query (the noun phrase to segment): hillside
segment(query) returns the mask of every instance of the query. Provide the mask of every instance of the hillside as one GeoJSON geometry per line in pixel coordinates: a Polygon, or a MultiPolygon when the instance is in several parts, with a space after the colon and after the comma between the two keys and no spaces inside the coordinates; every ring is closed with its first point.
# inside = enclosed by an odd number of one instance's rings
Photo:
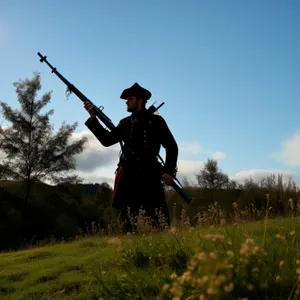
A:
{"type": "Polygon", "coordinates": [[[265,228],[263,222],[247,223],[236,226],[225,226],[217,228],[185,228],[163,233],[130,235],[120,237],[98,236],[83,237],[72,243],[50,244],[44,247],[14,252],[0,253],[0,291],[2,300],[59,299],[186,299],[200,299],[236,299],[295,299],[294,294],[300,291],[299,259],[300,225],[299,219],[269,220],[265,228]]]}

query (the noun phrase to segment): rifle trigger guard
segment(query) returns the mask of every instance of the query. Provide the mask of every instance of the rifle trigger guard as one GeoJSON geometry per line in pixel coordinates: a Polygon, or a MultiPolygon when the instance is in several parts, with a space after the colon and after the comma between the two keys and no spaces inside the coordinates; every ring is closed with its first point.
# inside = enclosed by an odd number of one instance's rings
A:
{"type": "Polygon", "coordinates": [[[102,105],[97,108],[102,111],[104,108],[102,105]]]}

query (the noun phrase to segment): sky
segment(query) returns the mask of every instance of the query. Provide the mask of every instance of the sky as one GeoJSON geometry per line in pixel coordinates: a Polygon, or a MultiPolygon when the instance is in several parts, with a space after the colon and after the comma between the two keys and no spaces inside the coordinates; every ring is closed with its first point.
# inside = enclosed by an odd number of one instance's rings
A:
{"type": "MultiPolygon", "coordinates": [[[[89,116],[79,99],[73,94],[68,100],[65,94],[66,86],[50,69],[46,64],[40,62],[37,52],[41,52],[57,70],[98,106],[102,105],[105,113],[115,125],[128,114],[124,100],[120,99],[121,92],[136,82],[151,91],[152,97],[148,104],[166,102],[160,109],[160,113],[165,119],[179,146],[178,169],[178,178],[193,181],[208,158],[217,159],[221,169],[233,179],[241,182],[251,176],[255,181],[274,173],[300,180],[300,14],[300,2],[295,0],[285,1],[237,1],[203,1],[199,0],[181,1],[162,0],[142,1],[133,0],[87,1],[70,0],[34,1],[0,0],[0,100],[9,103],[14,109],[19,108],[13,82],[33,77],[34,72],[41,73],[42,93],[52,91],[51,101],[46,110],[54,109],[55,113],[50,119],[56,131],[64,120],[70,124],[79,123],[73,138],[88,136],[88,142],[83,153],[77,157],[77,170],[86,182],[105,182],[112,183],[120,149],[118,145],[106,148],[90,133],[84,123],[89,116]]],[[[9,126],[1,115],[0,124],[9,126]]]]}

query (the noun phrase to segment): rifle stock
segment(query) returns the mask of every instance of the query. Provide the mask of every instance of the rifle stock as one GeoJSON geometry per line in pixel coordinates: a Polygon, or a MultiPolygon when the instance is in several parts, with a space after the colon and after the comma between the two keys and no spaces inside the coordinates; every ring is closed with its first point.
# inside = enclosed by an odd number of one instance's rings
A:
{"type": "Polygon", "coordinates": [[[175,181],[173,180],[171,185],[176,192],[185,200],[188,204],[191,203],[192,199],[192,197],[186,193],[182,187],[175,183],[175,181]]]}
{"type": "MultiPolygon", "coordinates": [[[[71,83],[63,76],[58,72],[56,68],[51,65],[47,60],[47,56],[43,56],[39,51],[38,55],[41,59],[39,60],[43,63],[44,62],[49,66],[53,73],[54,73],[67,85],[68,91],[72,92],[83,102],[87,101],[94,106],[95,115],[102,121],[109,130],[114,130],[115,126],[111,120],[101,111],[105,108],[102,106],[98,107],[80,91],[71,83]]],[[[171,185],[178,194],[188,203],[192,202],[192,197],[185,192],[181,185],[176,177],[173,180],[171,185]],[[179,185],[175,182],[176,180],[179,184],[179,185]]],[[[147,110],[152,114],[160,108],[164,103],[164,102],[157,107],[151,105],[147,110]]],[[[159,156],[162,166],[164,166],[163,159],[159,156]]],[[[122,140],[120,143],[122,150],[124,146],[122,140]]]]}

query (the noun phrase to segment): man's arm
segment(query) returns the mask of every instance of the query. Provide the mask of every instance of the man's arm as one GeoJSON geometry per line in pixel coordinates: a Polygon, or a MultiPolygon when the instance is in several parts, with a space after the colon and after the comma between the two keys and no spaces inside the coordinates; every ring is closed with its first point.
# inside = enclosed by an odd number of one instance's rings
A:
{"type": "Polygon", "coordinates": [[[170,174],[171,176],[175,176],[177,172],[178,147],[178,146],[165,120],[161,117],[159,117],[158,131],[160,134],[160,141],[162,145],[165,149],[166,155],[165,162],[164,173],[170,174]]]}
{"type": "Polygon", "coordinates": [[[97,118],[90,118],[84,123],[100,142],[104,147],[109,147],[121,141],[122,139],[122,135],[123,121],[121,120],[118,125],[117,127],[110,131],[106,130],[100,123],[97,118]]]}

